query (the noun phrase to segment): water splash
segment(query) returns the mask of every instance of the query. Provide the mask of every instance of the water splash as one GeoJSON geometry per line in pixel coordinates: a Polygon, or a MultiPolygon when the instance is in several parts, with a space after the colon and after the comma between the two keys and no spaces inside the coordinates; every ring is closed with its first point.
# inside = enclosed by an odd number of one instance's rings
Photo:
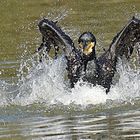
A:
{"type": "MultiPolygon", "coordinates": [[[[0,81],[0,106],[13,105],[27,106],[27,105],[39,103],[40,104],[44,103],[50,106],[55,104],[56,105],[60,104],[69,106],[71,104],[84,106],[101,104],[105,104],[109,101],[114,102],[129,102],[134,103],[140,96],[140,69],[134,70],[136,69],[131,68],[129,63],[119,62],[117,69],[119,77],[118,82],[111,87],[110,91],[107,96],[105,90],[102,86],[96,85],[98,86],[92,86],[91,84],[80,81],[75,85],[75,88],[71,89],[69,87],[69,82],[66,76],[66,64],[64,56],[60,56],[57,60],[55,60],[48,58],[47,62],[43,61],[42,63],[38,63],[39,59],[38,54],[31,55],[27,48],[27,43],[20,46],[24,49],[24,51],[21,57],[20,66],[17,77],[18,77],[18,81],[15,85],[14,83],[10,84],[4,81],[0,81]]],[[[48,17],[54,21],[59,21],[66,17],[69,11],[64,9],[59,12],[54,11],[49,13],[48,17]],[[57,17],[54,13],[61,13],[57,17]]],[[[68,30],[63,28],[63,30],[70,33],[68,30]]],[[[71,33],[71,36],[75,37],[71,33]]],[[[71,31],[74,32],[74,30],[71,31]]]]}
{"type": "MultiPolygon", "coordinates": [[[[56,60],[52,60],[50,57],[48,63],[44,62],[38,64],[30,69],[28,69],[28,73],[29,72],[26,77],[21,76],[20,84],[19,93],[15,99],[14,103],[23,105],[35,103],[40,102],[45,102],[49,104],[50,104],[52,100],[53,100],[62,93],[64,92],[65,86],[64,80],[65,68],[65,63],[64,57],[61,57],[56,60]]],[[[25,64],[24,65],[25,67],[25,64]]]]}
{"type": "Polygon", "coordinates": [[[118,77],[120,77],[118,83],[115,84],[117,85],[112,86],[111,93],[112,95],[110,96],[118,95],[118,98],[125,101],[130,101],[131,103],[131,100],[135,99],[140,97],[140,70],[139,68],[135,69],[131,68],[131,65],[127,62],[123,63],[125,62],[120,61],[118,65],[118,66],[117,70],[120,76],[118,77]]]}
{"type": "Polygon", "coordinates": [[[59,22],[65,18],[69,13],[72,9],[68,10],[66,7],[62,7],[58,9],[51,9],[47,15],[43,13],[40,15],[41,19],[43,18],[47,18],[55,22],[59,22]],[[45,15],[47,16],[44,16],[45,15]]]}
{"type": "Polygon", "coordinates": [[[132,100],[138,99],[140,95],[140,71],[138,68],[136,72],[136,70],[132,69],[128,63],[123,64],[123,62],[120,62],[117,69],[120,76],[119,81],[114,85],[112,85],[110,92],[107,96],[104,88],[100,86],[92,86],[91,84],[80,81],[75,85],[75,88],[71,89],[69,87],[68,81],[66,77],[66,64],[64,56],[60,56],[57,60],[50,59],[46,62],[39,63],[37,64],[34,58],[25,60],[21,63],[20,70],[21,76],[20,74],[18,83],[14,86],[1,81],[2,88],[0,90],[0,97],[1,101],[0,106],[7,105],[19,105],[24,106],[36,103],[44,103],[48,105],[52,105],[60,103],[64,105],[68,105],[72,104],[86,106],[91,104],[94,105],[101,104],[105,104],[108,100],[122,102],[120,101],[127,102],[132,102],[132,100]],[[26,71],[26,76],[25,77],[24,71],[26,71]],[[26,66],[26,70],[25,69],[26,66]]]}

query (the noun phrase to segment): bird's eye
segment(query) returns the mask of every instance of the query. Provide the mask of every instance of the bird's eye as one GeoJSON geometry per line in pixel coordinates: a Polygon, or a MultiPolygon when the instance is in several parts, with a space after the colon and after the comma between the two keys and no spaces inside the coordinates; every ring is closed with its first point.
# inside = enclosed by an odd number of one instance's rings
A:
{"type": "Polygon", "coordinates": [[[91,43],[91,41],[87,41],[86,43],[87,45],[91,43]]]}

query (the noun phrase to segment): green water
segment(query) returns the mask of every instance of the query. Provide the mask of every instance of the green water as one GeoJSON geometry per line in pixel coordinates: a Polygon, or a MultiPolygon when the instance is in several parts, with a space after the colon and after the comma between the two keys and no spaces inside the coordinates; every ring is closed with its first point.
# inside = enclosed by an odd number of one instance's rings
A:
{"type": "MultiPolygon", "coordinates": [[[[32,53],[39,45],[41,40],[39,32],[37,28],[37,24],[41,17],[45,17],[49,16],[51,20],[66,13],[69,13],[64,19],[60,21],[60,25],[66,29],[73,30],[74,34],[72,37],[76,42],[79,34],[85,31],[91,31],[95,34],[100,45],[108,47],[109,44],[114,36],[127,22],[134,14],[140,12],[140,4],[139,0],[119,0],[115,1],[109,0],[108,1],[104,0],[91,0],[87,1],[81,0],[76,1],[72,0],[71,1],[57,0],[44,0],[40,1],[36,0],[32,1],[28,0],[29,1],[23,0],[4,0],[0,2],[0,40],[1,38],[0,45],[0,59],[1,65],[7,65],[2,63],[5,61],[18,61],[23,52],[25,46],[32,53]]],[[[15,68],[6,69],[2,70],[1,75],[3,77],[7,77],[15,75],[15,68]]]]}
{"type": "MultiPolygon", "coordinates": [[[[20,66],[20,62],[23,57],[31,57],[35,50],[41,44],[41,36],[37,27],[38,21],[44,17],[48,17],[52,20],[64,16],[58,23],[71,37],[77,46],[77,39],[82,32],[89,31],[93,32],[97,39],[97,51],[102,50],[99,46],[108,47],[111,41],[116,34],[136,13],[140,13],[140,0],[1,0],[0,3],[0,80],[8,80],[12,81],[17,75],[20,66]],[[27,51],[27,55],[22,55],[25,50],[27,51]]],[[[114,109],[109,109],[103,105],[84,110],[73,107],[59,107],[55,106],[54,108],[38,104],[18,106],[10,104],[11,95],[8,93],[8,106],[0,106],[0,140],[52,140],[62,139],[75,140],[119,140],[136,140],[140,139],[140,118],[139,101],[134,106],[131,104],[120,106],[114,109]]],[[[1,101],[4,105],[5,100],[3,95],[0,94],[1,101]]],[[[10,88],[14,89],[15,87],[10,88]]]]}

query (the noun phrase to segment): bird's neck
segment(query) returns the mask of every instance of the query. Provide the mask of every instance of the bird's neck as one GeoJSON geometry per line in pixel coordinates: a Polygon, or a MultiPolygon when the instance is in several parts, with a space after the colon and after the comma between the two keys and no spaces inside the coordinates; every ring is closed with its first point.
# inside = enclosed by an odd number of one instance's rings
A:
{"type": "Polygon", "coordinates": [[[88,56],[84,55],[83,57],[84,71],[86,71],[86,68],[89,61],[94,61],[95,64],[97,64],[97,60],[95,51],[94,51],[88,56]]]}

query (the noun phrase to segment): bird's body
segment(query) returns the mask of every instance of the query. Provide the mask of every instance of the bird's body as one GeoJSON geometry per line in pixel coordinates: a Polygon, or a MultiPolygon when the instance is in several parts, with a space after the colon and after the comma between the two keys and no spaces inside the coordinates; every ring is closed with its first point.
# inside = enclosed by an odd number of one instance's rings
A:
{"type": "MultiPolygon", "coordinates": [[[[61,46],[62,48],[64,53],[67,61],[67,65],[68,77],[70,80],[71,87],[74,87],[75,83],[82,77],[84,81],[85,80],[95,85],[97,84],[102,86],[106,88],[106,92],[108,92],[112,83],[112,78],[113,78],[116,71],[116,66],[118,59],[118,58],[122,58],[124,56],[128,59],[129,59],[134,49],[136,44],[140,42],[140,20],[134,17],[128,23],[114,38],[111,44],[108,49],[101,56],[97,57],[96,52],[95,45],[96,47],[96,39],[94,35],[90,32],[85,32],[79,37],[78,41],[79,45],[78,49],[75,47],[73,42],[70,37],[63,32],[54,22],[47,20],[49,19],[44,19],[39,22],[39,28],[42,35],[43,41],[40,48],[38,50],[41,48],[46,47],[46,53],[50,53],[49,52],[52,46],[56,47],[57,45],[57,51],[61,46]],[[88,65],[90,65],[90,63],[94,63],[95,66],[93,70],[89,70],[93,72],[91,73],[93,74],[88,74],[87,69],[88,65]],[[42,44],[45,44],[44,47],[42,44]],[[84,76],[83,74],[84,71],[84,76]]],[[[140,54],[139,50],[137,54],[140,54]]]]}

